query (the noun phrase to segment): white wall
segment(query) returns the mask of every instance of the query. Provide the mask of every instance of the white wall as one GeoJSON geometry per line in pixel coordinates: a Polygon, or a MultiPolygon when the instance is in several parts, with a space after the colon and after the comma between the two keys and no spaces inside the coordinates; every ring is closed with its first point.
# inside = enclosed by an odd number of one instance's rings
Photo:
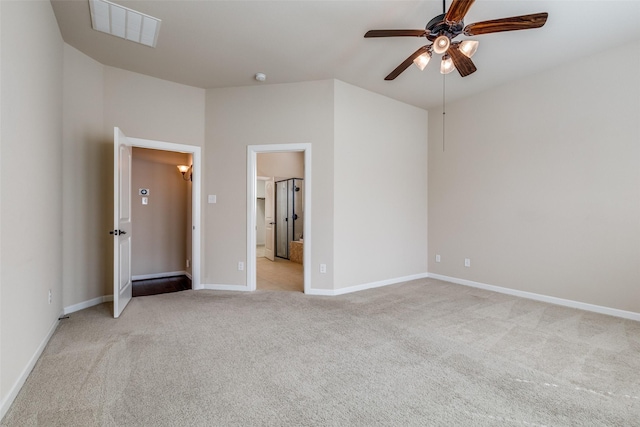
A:
{"type": "Polygon", "coordinates": [[[63,125],[63,272],[64,279],[63,300],[64,307],[110,294],[112,269],[113,237],[108,234],[113,222],[111,211],[105,210],[104,201],[112,191],[110,177],[112,173],[112,141],[104,133],[103,113],[104,95],[104,66],[69,45],[64,44],[63,125]]]}
{"type": "Polygon", "coordinates": [[[50,2],[0,2],[1,82],[0,120],[1,160],[0,176],[2,200],[0,216],[2,267],[0,274],[1,293],[0,374],[0,418],[5,413],[57,324],[57,319],[62,309],[62,126],[63,45],[50,2]],[[48,302],[48,290],[52,291],[52,303],[48,302]]]}
{"type": "Polygon", "coordinates": [[[447,106],[445,151],[442,150],[442,129],[439,111],[430,111],[429,185],[429,271],[437,274],[623,310],[640,312],[640,119],[640,42],[634,42],[554,69],[447,106]],[[463,267],[464,257],[471,258],[471,268],[463,267]],[[442,263],[432,262],[436,253],[441,254],[442,263]]]}
{"type": "Polygon", "coordinates": [[[205,177],[204,190],[207,194],[217,194],[217,204],[205,204],[206,231],[203,241],[206,248],[206,265],[202,283],[241,285],[246,285],[246,272],[237,270],[238,261],[246,262],[246,233],[247,145],[265,144],[312,143],[313,216],[311,225],[313,238],[311,277],[311,287],[319,289],[330,289],[333,285],[332,274],[318,274],[318,263],[333,265],[333,80],[321,81],[279,85],[270,85],[207,90],[206,121],[206,143],[204,161],[209,171],[205,177]]]}
{"type": "Polygon", "coordinates": [[[334,213],[334,233],[335,289],[427,273],[427,112],[423,110],[336,80],[335,86],[334,213]]]}
{"type": "Polygon", "coordinates": [[[205,90],[175,83],[111,67],[105,66],[105,105],[104,109],[106,132],[111,136],[114,126],[120,127],[127,136],[146,139],[198,146],[204,146],[205,90]]]}

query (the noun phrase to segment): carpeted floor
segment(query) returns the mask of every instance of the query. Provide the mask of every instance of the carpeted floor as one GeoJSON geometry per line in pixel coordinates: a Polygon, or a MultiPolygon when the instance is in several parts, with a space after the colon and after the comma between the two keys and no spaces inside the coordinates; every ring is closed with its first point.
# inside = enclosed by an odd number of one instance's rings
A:
{"type": "Polygon", "coordinates": [[[108,303],[81,311],[62,321],[1,426],[368,426],[640,426],[640,323],[503,295],[428,279],[335,297],[314,297],[292,292],[257,291],[253,293],[208,291],[193,291],[134,298],[119,319],[112,319],[108,303]]]}

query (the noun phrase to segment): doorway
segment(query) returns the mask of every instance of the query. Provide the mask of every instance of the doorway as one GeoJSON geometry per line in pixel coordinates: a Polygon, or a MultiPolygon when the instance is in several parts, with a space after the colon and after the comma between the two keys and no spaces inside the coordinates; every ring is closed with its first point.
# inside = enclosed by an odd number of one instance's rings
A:
{"type": "MultiPolygon", "coordinates": [[[[258,254],[257,239],[259,225],[257,220],[259,185],[264,182],[269,189],[269,182],[274,183],[277,178],[290,178],[273,173],[268,177],[258,177],[258,154],[294,153],[302,156],[303,174],[299,182],[299,188],[304,197],[301,203],[300,212],[304,212],[304,221],[297,240],[301,254],[300,263],[293,263],[289,260],[272,256],[273,261],[266,261],[266,258],[261,258],[272,271],[265,271],[268,274],[289,276],[301,271],[303,283],[301,289],[306,293],[310,290],[311,218],[311,144],[277,144],[273,145],[248,146],[247,203],[247,284],[248,290],[257,290],[257,276],[258,254]],[[292,271],[281,270],[277,263],[288,265],[292,271]]],[[[266,253],[270,252],[268,237],[265,245],[266,253]]],[[[271,185],[271,189],[274,193],[273,204],[275,199],[275,186],[271,185]]],[[[275,228],[271,237],[275,240],[275,228]]],[[[275,224],[275,220],[266,222],[275,224]]],[[[264,206],[270,205],[267,200],[264,206]]],[[[275,248],[275,244],[270,247],[275,248]]]]}
{"type": "Polygon", "coordinates": [[[132,186],[131,219],[134,236],[131,247],[132,296],[146,296],[174,292],[191,289],[191,266],[192,254],[191,239],[192,219],[191,210],[192,188],[191,174],[189,170],[182,174],[177,165],[184,165],[187,169],[192,163],[193,154],[137,147],[133,147],[132,152],[131,182],[132,186]]]}
{"type": "Polygon", "coordinates": [[[192,289],[203,289],[200,278],[201,240],[200,234],[201,214],[201,147],[127,137],[118,127],[114,127],[113,198],[113,229],[108,233],[114,236],[113,255],[113,310],[114,318],[118,318],[132,299],[131,246],[133,232],[131,226],[131,205],[132,199],[131,168],[133,147],[138,147],[185,153],[191,153],[193,162],[191,167],[192,185],[192,228],[191,232],[192,244],[192,289]]]}
{"type": "MultiPolygon", "coordinates": [[[[201,148],[197,146],[188,145],[129,137],[128,136],[127,141],[132,148],[140,148],[155,151],[165,152],[169,154],[181,154],[190,156],[191,165],[191,169],[186,175],[190,179],[191,191],[191,201],[188,207],[188,214],[190,217],[190,223],[191,232],[187,234],[187,244],[190,250],[190,277],[192,284],[192,289],[203,289],[201,282],[201,239],[200,235],[201,215],[201,179],[202,175],[201,166],[202,162],[201,155],[201,148]]],[[[133,203],[142,203],[142,200],[138,200],[141,196],[139,193],[140,188],[131,188],[133,203]]],[[[175,178],[180,179],[180,173],[178,173],[177,165],[174,165],[175,171],[175,178]]],[[[149,194],[149,203],[153,203],[152,194],[149,194]]],[[[147,277],[150,279],[154,277],[147,277]]]]}
{"type": "MultiPolygon", "coordinates": [[[[304,207],[304,188],[302,179],[290,178],[283,179],[272,176],[265,180],[258,177],[257,183],[256,240],[256,289],[300,292],[304,291],[303,247],[304,207]]],[[[259,153],[257,161],[258,173],[278,174],[279,177],[304,174],[304,157],[302,152],[290,153],[259,153]]]]}

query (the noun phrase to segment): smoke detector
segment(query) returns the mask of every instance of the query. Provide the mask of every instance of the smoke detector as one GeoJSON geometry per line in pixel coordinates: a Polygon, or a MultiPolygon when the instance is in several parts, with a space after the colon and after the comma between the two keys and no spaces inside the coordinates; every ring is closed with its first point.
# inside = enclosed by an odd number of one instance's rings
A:
{"type": "Polygon", "coordinates": [[[260,82],[264,82],[266,79],[266,74],[262,73],[256,73],[255,76],[255,80],[256,80],[260,82]]]}

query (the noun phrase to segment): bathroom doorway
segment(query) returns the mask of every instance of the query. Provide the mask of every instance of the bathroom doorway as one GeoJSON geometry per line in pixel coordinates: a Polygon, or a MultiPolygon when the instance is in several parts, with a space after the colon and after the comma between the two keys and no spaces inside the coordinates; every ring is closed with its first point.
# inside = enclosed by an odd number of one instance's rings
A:
{"type": "Polygon", "coordinates": [[[282,290],[303,292],[309,287],[310,199],[310,144],[291,144],[287,145],[249,146],[248,154],[249,158],[248,191],[248,238],[247,281],[249,290],[282,290]]]}

